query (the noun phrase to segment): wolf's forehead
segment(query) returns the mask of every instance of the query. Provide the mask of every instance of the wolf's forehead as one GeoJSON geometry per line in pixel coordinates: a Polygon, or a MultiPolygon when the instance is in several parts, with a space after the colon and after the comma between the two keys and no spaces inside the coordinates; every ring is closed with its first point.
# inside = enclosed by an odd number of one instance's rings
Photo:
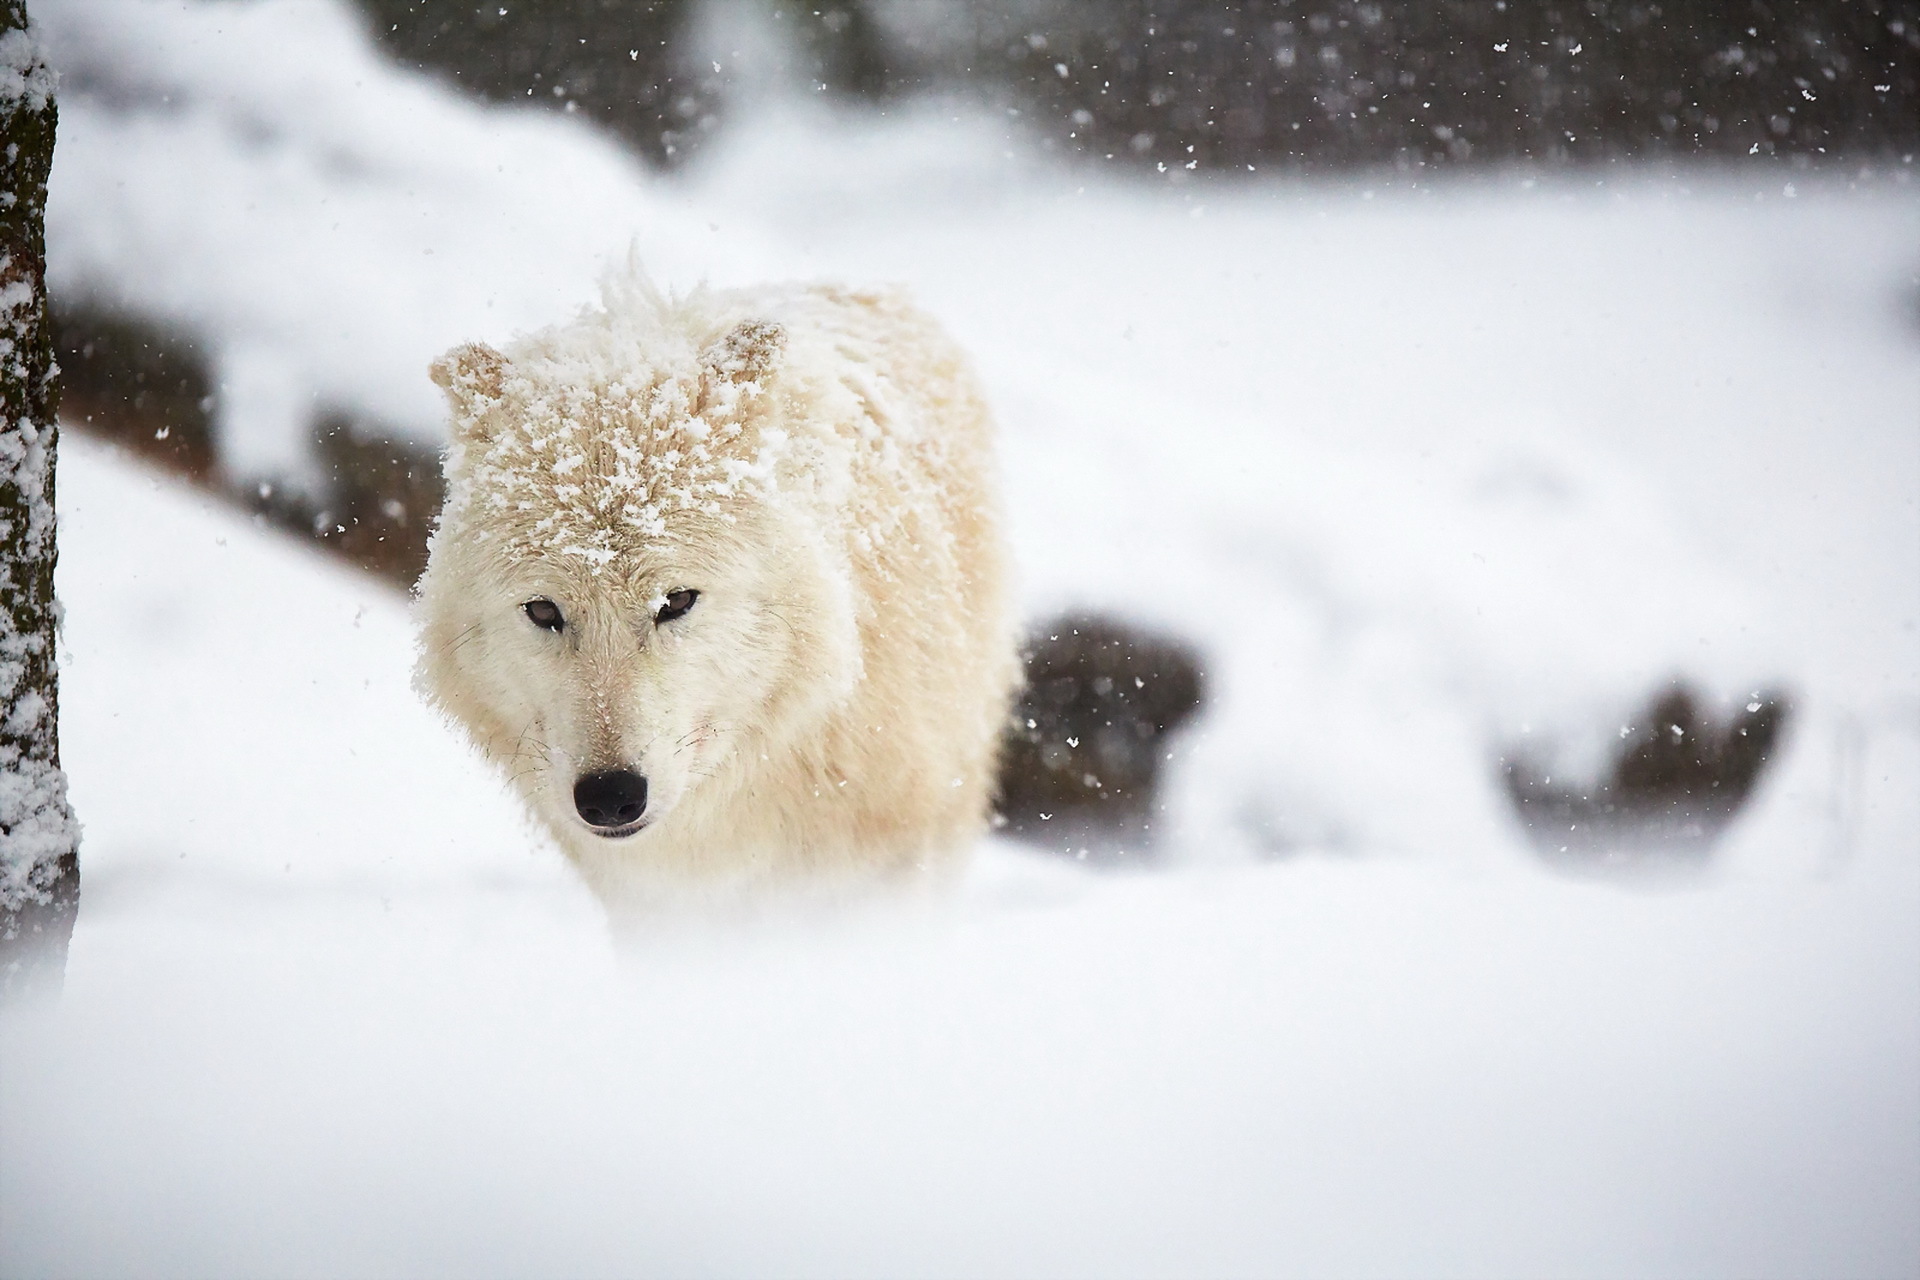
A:
{"type": "Polygon", "coordinates": [[[530,483],[520,476],[507,476],[483,485],[470,510],[469,521],[511,561],[563,571],[583,569],[597,576],[633,577],[674,556],[676,549],[695,542],[691,528],[697,523],[728,522],[730,517],[715,501],[688,497],[689,490],[666,483],[650,488],[591,477],[579,485],[530,483]]]}
{"type": "Polygon", "coordinates": [[[637,366],[613,375],[589,375],[564,368],[511,379],[508,387],[509,423],[534,448],[546,440],[574,435],[583,430],[622,424],[654,433],[670,430],[674,425],[704,415],[702,382],[695,368],[637,366]]]}
{"type": "Polygon", "coordinates": [[[740,502],[764,498],[771,492],[787,444],[784,433],[749,427],[738,400],[703,398],[696,380],[675,377],[648,381],[635,378],[587,385],[525,386],[498,431],[468,455],[471,502],[483,526],[515,557],[559,556],[603,571],[627,560],[639,547],[673,541],[692,523],[730,522],[740,502]]]}

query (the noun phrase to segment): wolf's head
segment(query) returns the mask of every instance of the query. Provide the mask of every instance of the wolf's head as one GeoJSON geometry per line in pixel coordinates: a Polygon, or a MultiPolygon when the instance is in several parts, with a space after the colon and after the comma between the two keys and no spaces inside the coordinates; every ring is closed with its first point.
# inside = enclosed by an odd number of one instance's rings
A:
{"type": "Polygon", "coordinates": [[[601,311],[525,340],[506,354],[479,345],[455,349],[432,369],[452,404],[448,502],[418,591],[423,624],[420,685],[495,760],[564,843],[636,837],[635,853],[644,857],[647,829],[670,820],[698,823],[701,794],[723,804],[766,750],[824,715],[851,690],[859,672],[856,618],[843,556],[815,517],[821,442],[794,428],[794,398],[779,369],[788,338],[770,321],[680,313],[662,305],[645,327],[601,311]]]}

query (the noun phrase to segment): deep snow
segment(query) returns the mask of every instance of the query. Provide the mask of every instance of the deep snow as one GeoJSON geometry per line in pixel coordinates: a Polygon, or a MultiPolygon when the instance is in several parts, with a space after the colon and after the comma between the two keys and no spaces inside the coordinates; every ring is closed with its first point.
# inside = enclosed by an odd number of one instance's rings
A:
{"type": "Polygon", "coordinates": [[[1904,1275],[1920,1255],[1920,872],[1912,849],[1920,752],[1911,734],[1875,737],[1850,859],[1788,874],[1750,869],[1789,826],[1757,823],[1719,876],[1656,888],[1550,876],[1508,843],[1482,861],[1373,853],[1105,875],[991,842],[955,902],[664,938],[622,962],[609,951],[594,907],[483,771],[408,693],[405,610],[382,589],[76,441],[63,458],[67,758],[85,822],[85,895],[62,1004],[0,1019],[0,1257],[7,1275],[1172,1275],[1218,1274],[1904,1275]]]}
{"type": "Polygon", "coordinates": [[[767,106],[676,183],[649,177],[567,119],[471,107],[374,62],[335,6],[307,0],[210,7],[67,0],[44,6],[83,86],[64,102],[49,236],[57,287],[106,289],[213,334],[245,469],[294,456],[305,404],[346,402],[425,439],[438,428],[423,363],[444,344],[547,321],[590,297],[594,270],[636,240],[665,284],[808,275],[907,282],[975,355],[1002,421],[1010,514],[1030,612],[1090,604],[1149,621],[1201,645],[1214,700],[1176,759],[1159,867],[1104,875],[990,841],[955,902],[679,936],[620,961],[584,892],[408,690],[404,607],[382,589],[71,439],[62,458],[65,756],[82,822],[85,893],[63,1005],[0,1023],[0,1269],[9,1274],[1911,1274],[1920,1258],[1920,202],[1907,172],[1497,175],[1436,189],[1365,181],[1120,183],[1039,167],[1001,125],[923,105],[877,122],[767,106]],[[1796,706],[1782,758],[1703,871],[1564,879],[1534,860],[1497,790],[1493,758],[1514,743],[1555,743],[1567,769],[1591,768],[1647,696],[1677,675],[1727,699],[1779,684],[1796,706]]]}

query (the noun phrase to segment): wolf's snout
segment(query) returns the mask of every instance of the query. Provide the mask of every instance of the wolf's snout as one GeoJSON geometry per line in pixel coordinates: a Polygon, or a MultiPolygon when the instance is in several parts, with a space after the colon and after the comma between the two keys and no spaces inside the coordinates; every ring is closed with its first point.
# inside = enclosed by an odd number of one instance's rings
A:
{"type": "Polygon", "coordinates": [[[576,809],[582,819],[593,827],[606,833],[636,823],[645,811],[647,799],[647,783],[645,778],[628,769],[592,773],[578,778],[573,793],[576,809]]]}

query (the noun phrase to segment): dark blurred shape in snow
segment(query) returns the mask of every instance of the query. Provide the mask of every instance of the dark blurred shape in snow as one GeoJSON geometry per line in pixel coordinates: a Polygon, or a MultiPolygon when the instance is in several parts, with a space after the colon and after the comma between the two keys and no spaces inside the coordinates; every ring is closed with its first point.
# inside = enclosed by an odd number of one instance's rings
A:
{"type": "Polygon", "coordinates": [[[179,329],[89,307],[64,305],[56,299],[53,312],[57,358],[61,372],[61,413],[67,424],[154,461],[177,473],[202,481],[211,479],[217,468],[212,419],[214,389],[207,360],[192,337],[179,329]]]}
{"type": "Polygon", "coordinates": [[[822,6],[653,0],[529,0],[505,6],[456,0],[360,0],[377,42],[400,62],[489,101],[539,105],[592,119],[621,137],[633,150],[655,164],[670,167],[685,161],[720,124],[727,106],[764,89],[763,81],[774,76],[831,96],[882,102],[900,87],[882,28],[864,5],[850,1],[822,6]]]}
{"type": "Polygon", "coordinates": [[[1101,614],[1068,614],[1039,627],[1025,654],[1026,686],[1002,746],[999,811],[1009,831],[1029,841],[1079,855],[1123,856],[1149,847],[1166,736],[1188,720],[1202,705],[1202,674],[1193,651],[1182,641],[1101,614]]]}
{"type": "Polygon", "coordinates": [[[1691,860],[1703,857],[1748,798],[1777,748],[1792,705],[1780,692],[1756,693],[1726,716],[1716,715],[1693,690],[1677,684],[1662,695],[1632,724],[1620,727],[1621,740],[1601,779],[1556,781],[1550,767],[1521,750],[1501,760],[1506,789],[1534,846],[1550,858],[1581,864],[1639,862],[1652,858],[1691,860]]]}
{"type": "Polygon", "coordinates": [[[322,416],[314,429],[314,448],[321,462],[325,485],[317,493],[264,485],[239,495],[285,530],[315,537],[329,550],[404,587],[411,587],[425,567],[428,537],[441,505],[444,489],[439,451],[408,442],[384,424],[336,410],[322,416]]]}
{"type": "Polygon", "coordinates": [[[539,0],[502,6],[451,0],[361,0],[377,41],[402,64],[432,73],[450,85],[492,101],[530,103],[588,115],[622,136],[638,153],[659,164],[682,159],[689,140],[715,125],[716,96],[711,76],[702,77],[687,47],[687,30],[694,5],[682,0],[539,0]]]}

